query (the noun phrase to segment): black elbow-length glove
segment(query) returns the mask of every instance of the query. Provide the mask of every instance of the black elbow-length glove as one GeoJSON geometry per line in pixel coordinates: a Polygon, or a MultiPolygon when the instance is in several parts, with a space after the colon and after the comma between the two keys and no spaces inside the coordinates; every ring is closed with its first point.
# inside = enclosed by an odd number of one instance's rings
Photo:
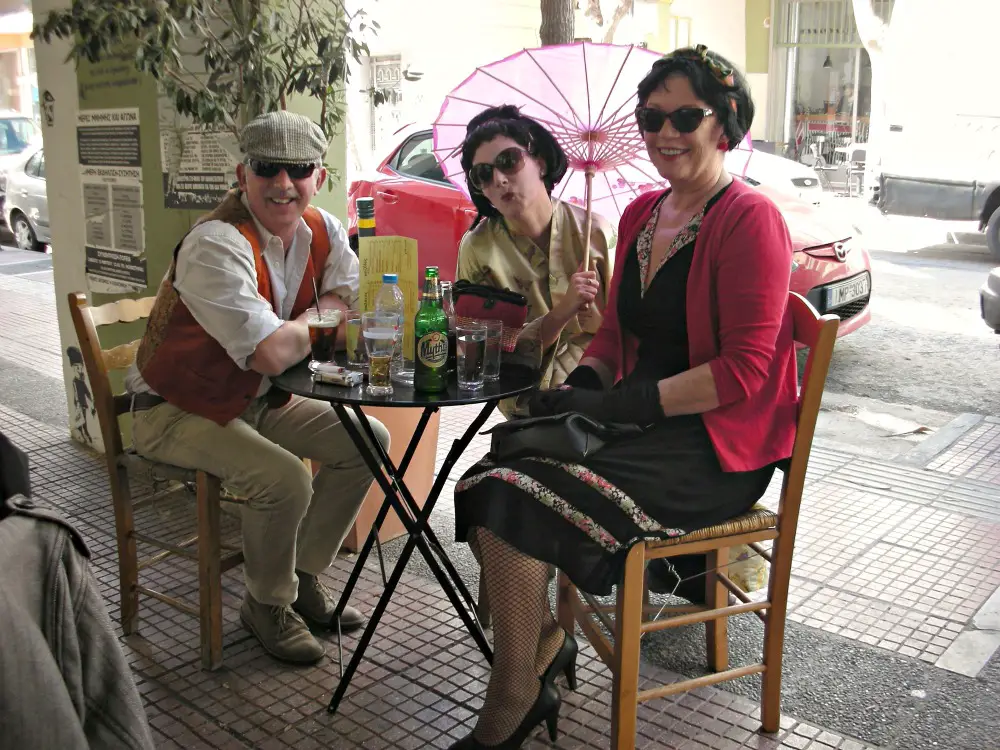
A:
{"type": "Polygon", "coordinates": [[[659,391],[655,381],[621,386],[609,391],[602,391],[564,385],[560,388],[536,392],[529,401],[528,407],[531,417],[547,416],[569,412],[579,412],[603,423],[616,423],[646,425],[665,419],[659,399],[659,391]]]}

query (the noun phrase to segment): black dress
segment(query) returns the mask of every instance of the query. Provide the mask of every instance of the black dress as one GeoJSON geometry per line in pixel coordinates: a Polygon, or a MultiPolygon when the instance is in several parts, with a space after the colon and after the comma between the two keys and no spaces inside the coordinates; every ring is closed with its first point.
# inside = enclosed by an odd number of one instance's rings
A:
{"type": "MultiPolygon", "coordinates": [[[[551,564],[565,572],[577,587],[594,594],[607,594],[620,579],[629,547],[639,539],[673,537],[718,523],[747,511],[766,491],[775,466],[748,472],[723,472],[700,414],[671,418],[636,437],[610,444],[582,464],[565,464],[546,458],[520,459],[498,464],[486,457],[468,470],[456,486],[456,540],[467,541],[471,527],[483,526],[525,554],[551,564]]],[[[636,244],[629,249],[619,290],[618,313],[622,326],[639,339],[636,365],[626,380],[660,380],[690,369],[686,320],[686,284],[696,246],[694,240],[701,219],[722,193],[716,195],[688,229],[681,247],[659,270],[643,295],[636,244]]]]}

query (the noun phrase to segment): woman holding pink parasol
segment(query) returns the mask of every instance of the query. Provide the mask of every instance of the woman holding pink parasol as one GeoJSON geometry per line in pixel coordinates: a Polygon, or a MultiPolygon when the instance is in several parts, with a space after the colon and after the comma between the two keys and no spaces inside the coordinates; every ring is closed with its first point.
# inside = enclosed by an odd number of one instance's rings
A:
{"type": "Polygon", "coordinates": [[[546,563],[559,567],[581,590],[608,595],[621,576],[627,551],[636,538],[679,536],[746,512],[764,493],[776,468],[792,453],[797,408],[796,363],[787,303],[792,253],[788,230],[777,207],[757,191],[726,173],[723,156],[742,141],[755,111],[745,79],[722,57],[702,47],[680,49],[656,61],[639,86],[635,120],[652,164],[671,187],[642,194],[625,209],[620,222],[614,273],[602,326],[564,387],[538,392],[529,405],[532,416],[578,411],[604,422],[628,422],[643,426],[643,433],[612,444],[572,465],[541,456],[496,463],[488,456],[471,468],[456,486],[456,537],[477,547],[493,614],[495,654],[489,688],[474,732],[453,748],[519,747],[539,723],[546,722],[553,734],[560,703],[553,678],[565,671],[572,688],[576,648],[572,636],[556,625],[548,608],[546,563]]]}
{"type": "MultiPolygon", "coordinates": [[[[546,352],[542,365],[542,387],[560,385],[577,364],[602,322],[610,279],[609,250],[614,244],[614,229],[602,216],[593,217],[589,239],[585,234],[587,222],[582,208],[552,197],[553,188],[563,179],[568,160],[558,142],[546,128],[509,105],[488,108],[470,120],[461,151],[461,164],[479,215],[460,243],[457,278],[525,294],[528,302],[528,324],[538,325],[538,336],[546,352]],[[589,270],[582,267],[589,250],[589,270]]],[[[510,417],[518,405],[502,402],[500,410],[510,417]]]]}

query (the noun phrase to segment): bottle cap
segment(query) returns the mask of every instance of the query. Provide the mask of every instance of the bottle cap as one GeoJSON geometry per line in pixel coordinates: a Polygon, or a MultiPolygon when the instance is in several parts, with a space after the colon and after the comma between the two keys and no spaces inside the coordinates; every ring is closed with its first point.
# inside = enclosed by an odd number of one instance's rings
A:
{"type": "Polygon", "coordinates": [[[374,199],[369,197],[360,197],[356,199],[356,206],[358,218],[374,218],[374,199]]]}
{"type": "Polygon", "coordinates": [[[425,277],[438,277],[438,266],[427,266],[425,269],[425,277]]]}
{"type": "Polygon", "coordinates": [[[395,284],[398,283],[398,275],[395,273],[384,273],[382,277],[383,283],[395,284]]]}

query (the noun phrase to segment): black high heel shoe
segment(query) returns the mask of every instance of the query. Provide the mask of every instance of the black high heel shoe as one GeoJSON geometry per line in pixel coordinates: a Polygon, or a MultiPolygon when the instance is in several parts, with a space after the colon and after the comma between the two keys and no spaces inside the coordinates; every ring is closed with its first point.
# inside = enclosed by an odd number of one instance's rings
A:
{"type": "Polygon", "coordinates": [[[546,684],[554,686],[556,677],[560,672],[564,672],[570,689],[575,691],[577,687],[576,672],[576,661],[578,653],[578,644],[573,634],[564,631],[565,638],[561,647],[540,679],[546,684]]]}
{"type": "Polygon", "coordinates": [[[487,745],[480,743],[471,733],[451,746],[448,750],[516,750],[522,746],[537,726],[544,721],[551,741],[555,742],[558,737],[558,715],[561,704],[561,698],[557,690],[551,685],[543,682],[538,697],[521,723],[509,738],[497,745],[487,745]]]}

